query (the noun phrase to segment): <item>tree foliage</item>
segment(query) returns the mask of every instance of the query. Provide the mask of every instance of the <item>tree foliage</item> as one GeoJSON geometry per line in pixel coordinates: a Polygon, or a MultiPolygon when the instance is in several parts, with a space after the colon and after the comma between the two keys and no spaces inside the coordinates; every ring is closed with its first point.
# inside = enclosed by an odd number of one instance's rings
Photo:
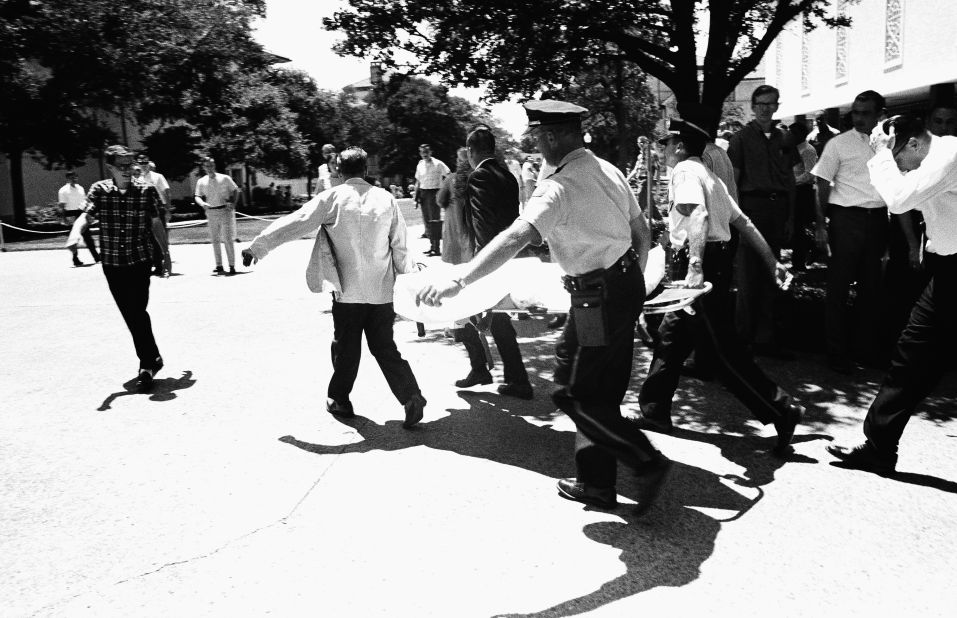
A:
{"type": "Polygon", "coordinates": [[[346,33],[346,39],[336,48],[341,54],[377,57],[388,66],[405,60],[404,51],[416,58],[418,72],[439,75],[449,83],[486,87],[492,100],[504,100],[516,93],[527,96],[564,87],[571,78],[585,71],[596,53],[619,54],[641,70],[667,84],[676,95],[679,111],[700,101],[716,111],[738,83],[756,68],[772,41],[790,21],[800,17],[808,29],[821,24],[848,25],[846,18],[829,16],[831,0],[561,0],[466,0],[438,3],[427,0],[409,0],[401,3],[376,0],[348,0],[349,7],[324,20],[324,27],[346,33]],[[707,29],[706,49],[697,49],[697,34],[707,29]],[[699,89],[699,61],[702,57],[702,82],[699,89]]]}

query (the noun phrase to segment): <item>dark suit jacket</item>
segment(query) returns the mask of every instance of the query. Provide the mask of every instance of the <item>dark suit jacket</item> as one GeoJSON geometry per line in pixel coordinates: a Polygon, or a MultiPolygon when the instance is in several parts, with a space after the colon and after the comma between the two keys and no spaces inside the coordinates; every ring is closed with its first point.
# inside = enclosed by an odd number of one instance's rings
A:
{"type": "Polygon", "coordinates": [[[476,252],[485,246],[499,233],[509,227],[519,214],[519,190],[517,181],[505,165],[496,159],[488,159],[480,164],[469,176],[466,193],[468,201],[467,216],[468,230],[473,240],[476,252]]]}

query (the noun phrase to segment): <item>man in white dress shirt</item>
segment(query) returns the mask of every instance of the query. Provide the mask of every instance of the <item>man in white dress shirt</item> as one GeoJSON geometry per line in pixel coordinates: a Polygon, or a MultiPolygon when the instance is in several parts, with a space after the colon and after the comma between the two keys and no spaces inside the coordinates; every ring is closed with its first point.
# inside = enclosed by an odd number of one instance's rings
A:
{"type": "Polygon", "coordinates": [[[326,162],[319,166],[318,170],[317,187],[316,192],[318,193],[342,184],[343,180],[336,166],[336,157],[335,146],[332,144],[326,144],[322,146],[322,156],[326,162]]]}
{"type": "MultiPolygon", "coordinates": [[[[72,224],[85,209],[87,202],[87,196],[82,186],[77,183],[77,172],[70,171],[66,175],[68,182],[58,190],[58,207],[65,217],[72,217],[72,224]]],[[[82,232],[82,238],[95,262],[99,262],[100,258],[92,235],[88,227],[82,232]]],[[[68,244],[67,248],[71,251],[74,266],[84,266],[83,262],[79,259],[77,244],[68,244]]]]}
{"type": "Polygon", "coordinates": [[[239,192],[237,186],[230,176],[216,172],[215,160],[211,157],[207,157],[202,160],[203,167],[207,174],[198,180],[194,192],[194,200],[206,213],[211,241],[214,253],[215,267],[213,274],[220,275],[224,273],[221,249],[221,244],[225,243],[226,255],[229,267],[229,274],[235,274],[234,240],[236,236],[236,228],[234,215],[235,205],[239,192]]]}
{"type": "Polygon", "coordinates": [[[393,291],[396,275],[414,271],[416,267],[406,247],[406,225],[393,196],[385,189],[374,187],[364,180],[367,170],[367,154],[362,148],[352,146],[339,153],[338,168],[343,178],[342,184],[319,194],[298,210],[272,223],[242,252],[244,265],[248,266],[282,244],[319,230],[307,276],[312,291],[332,290],[334,334],[331,348],[333,372],[328,388],[327,412],[347,419],[355,415],[350,397],[359,367],[363,332],[370,351],[378,363],[392,392],[405,409],[404,428],[411,428],[423,418],[423,409],[426,404],[410,366],[399,353],[393,337],[393,291]]]}
{"type": "Polygon", "coordinates": [[[896,469],[898,445],[906,424],[919,403],[930,394],[949,365],[957,336],[957,219],[957,136],[936,137],[926,130],[922,120],[910,115],[896,117],[881,124],[887,131],[875,130],[873,142],[878,152],[868,163],[870,178],[892,213],[899,214],[915,209],[924,215],[927,237],[926,254],[932,277],[910,315],[909,321],[898,341],[889,371],[868,411],[863,428],[866,441],[853,449],[830,445],[827,450],[841,460],[841,466],[881,473],[891,473],[896,469]]]}

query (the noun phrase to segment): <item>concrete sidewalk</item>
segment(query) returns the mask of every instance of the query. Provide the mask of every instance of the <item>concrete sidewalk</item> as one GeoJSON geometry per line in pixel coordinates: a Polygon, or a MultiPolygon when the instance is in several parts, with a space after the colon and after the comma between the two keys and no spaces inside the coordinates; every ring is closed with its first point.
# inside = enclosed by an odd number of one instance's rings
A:
{"type": "MultiPolygon", "coordinates": [[[[657,504],[639,520],[627,508],[636,486],[622,469],[619,492],[624,505],[611,512],[593,510],[556,497],[555,479],[573,475],[574,426],[550,406],[552,333],[542,317],[516,323],[537,396],[532,403],[501,397],[492,386],[458,392],[451,383],[468,371],[464,351],[437,331],[419,339],[411,322],[396,322],[396,337],[429,402],[423,424],[412,432],[401,428],[402,413],[370,355],[365,355],[353,398],[358,418],[344,424],[324,412],[331,332],[328,297],[309,294],[303,277],[311,243],[302,240],[281,248],[246,273],[214,278],[209,245],[175,246],[174,278],[152,281],[150,311],[165,365],[150,396],[133,392],[137,358],[99,267],[70,269],[62,251],[0,253],[0,323],[3,345],[0,428],[0,615],[5,616],[543,616],[885,616],[946,616],[957,606],[957,465],[953,375],[906,428],[897,481],[831,467],[825,445],[859,441],[861,419],[881,376],[876,371],[839,379],[812,357],[761,364],[810,408],[787,463],[768,455],[775,430],[761,427],[720,385],[685,379],[675,409],[676,433],[651,438],[677,465],[657,504]]],[[[641,348],[626,405],[633,407],[651,355],[641,348]]],[[[409,231],[418,252],[427,248],[415,224],[409,231]]]]}

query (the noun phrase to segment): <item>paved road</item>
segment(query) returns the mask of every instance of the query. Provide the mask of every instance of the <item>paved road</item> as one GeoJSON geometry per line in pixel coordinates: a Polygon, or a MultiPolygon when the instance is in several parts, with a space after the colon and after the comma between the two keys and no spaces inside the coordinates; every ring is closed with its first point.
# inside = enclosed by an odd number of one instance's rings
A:
{"type": "MultiPolygon", "coordinates": [[[[152,283],[151,314],[166,365],[151,396],[132,393],[136,363],[128,336],[97,267],[72,269],[55,250],[0,254],[0,322],[3,350],[0,427],[0,616],[477,616],[946,616],[957,606],[954,557],[957,553],[957,421],[953,419],[957,382],[952,375],[907,428],[897,480],[833,468],[824,446],[859,440],[862,414],[881,377],[874,371],[839,379],[807,355],[792,363],[764,362],[770,372],[809,406],[807,422],[797,430],[795,452],[785,463],[768,455],[774,431],[760,426],[718,385],[686,379],[676,406],[676,435],[651,437],[678,465],[657,504],[639,520],[626,507],[635,485],[623,469],[619,489],[624,506],[606,513],[557,498],[554,480],[572,474],[573,425],[549,405],[552,334],[540,318],[516,323],[537,395],[532,403],[499,397],[491,386],[459,392],[450,383],[467,371],[464,352],[436,331],[418,339],[413,324],[398,321],[395,334],[429,401],[421,428],[403,431],[402,415],[371,358],[364,358],[353,399],[359,418],[344,424],[323,412],[322,402],[329,373],[330,301],[305,290],[303,270],[311,244],[301,240],[280,249],[249,271],[233,277],[210,277],[208,245],[182,245],[174,250],[176,276],[152,283]]],[[[650,354],[637,350],[634,384],[625,404],[632,409],[650,354]]]]}

